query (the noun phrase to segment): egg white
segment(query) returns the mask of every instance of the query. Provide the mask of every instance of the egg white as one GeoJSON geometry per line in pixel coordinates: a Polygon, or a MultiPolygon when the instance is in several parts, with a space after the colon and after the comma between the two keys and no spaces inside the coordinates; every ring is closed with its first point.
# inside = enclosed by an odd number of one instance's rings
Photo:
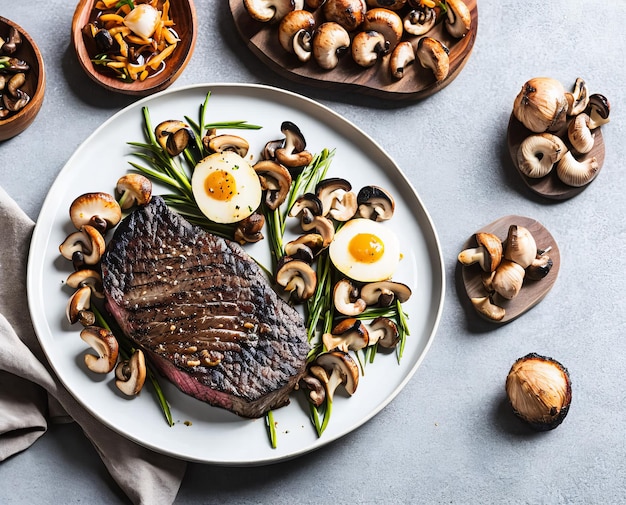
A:
{"type": "Polygon", "coordinates": [[[211,154],[199,162],[194,169],[191,182],[194,197],[199,208],[204,215],[213,222],[226,224],[237,222],[251,215],[258,207],[261,201],[262,193],[261,183],[254,169],[245,159],[233,152],[225,151],[225,152],[211,154]],[[217,171],[224,171],[235,180],[236,189],[231,198],[227,200],[222,200],[215,198],[207,191],[206,184],[207,178],[217,171]]]}
{"type": "Polygon", "coordinates": [[[365,282],[373,282],[391,278],[396,270],[401,256],[398,238],[390,228],[382,223],[373,221],[369,219],[358,218],[346,222],[337,232],[329,247],[330,258],[335,267],[342,273],[353,280],[365,282]],[[382,243],[384,248],[381,258],[374,262],[366,262],[360,261],[351,254],[349,245],[352,239],[357,235],[363,233],[375,235],[382,243]]]}

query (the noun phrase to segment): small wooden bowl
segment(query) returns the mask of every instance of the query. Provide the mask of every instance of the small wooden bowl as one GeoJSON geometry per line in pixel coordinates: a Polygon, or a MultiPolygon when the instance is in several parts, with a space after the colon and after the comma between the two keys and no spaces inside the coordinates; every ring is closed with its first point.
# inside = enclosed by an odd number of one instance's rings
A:
{"type": "Polygon", "coordinates": [[[83,35],[82,30],[89,22],[95,0],[80,0],[73,15],[71,31],[71,36],[77,57],[83,69],[92,80],[108,90],[128,95],[145,96],[164,90],[168,87],[180,76],[187,65],[193,53],[197,35],[197,20],[195,6],[193,0],[178,0],[171,3],[170,14],[175,24],[174,28],[181,40],[172,54],[167,58],[165,69],[157,74],[142,81],[125,82],[115,77],[101,72],[91,61],[93,55],[89,53],[83,35]]]}
{"type": "Polygon", "coordinates": [[[46,83],[44,62],[40,51],[35,43],[25,30],[15,23],[5,18],[0,16],[0,37],[6,40],[12,27],[16,29],[21,35],[22,41],[17,51],[10,56],[27,62],[30,66],[30,70],[26,73],[27,79],[21,89],[30,96],[30,100],[26,106],[18,112],[10,115],[5,119],[0,119],[0,142],[9,139],[19,134],[31,125],[41,108],[44,98],[46,83]]]}

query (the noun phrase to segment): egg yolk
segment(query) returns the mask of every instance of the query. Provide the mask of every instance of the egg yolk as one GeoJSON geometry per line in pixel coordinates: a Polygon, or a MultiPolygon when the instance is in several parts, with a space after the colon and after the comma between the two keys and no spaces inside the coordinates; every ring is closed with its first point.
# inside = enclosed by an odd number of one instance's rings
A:
{"type": "Polygon", "coordinates": [[[361,263],[374,263],[380,260],[384,252],[384,245],[380,238],[373,234],[369,233],[358,233],[350,240],[348,249],[352,257],[357,261],[361,263]]]}
{"type": "Polygon", "coordinates": [[[204,185],[206,193],[215,200],[224,201],[230,201],[235,196],[237,191],[235,178],[228,172],[224,170],[215,170],[206,177],[204,185]]]}

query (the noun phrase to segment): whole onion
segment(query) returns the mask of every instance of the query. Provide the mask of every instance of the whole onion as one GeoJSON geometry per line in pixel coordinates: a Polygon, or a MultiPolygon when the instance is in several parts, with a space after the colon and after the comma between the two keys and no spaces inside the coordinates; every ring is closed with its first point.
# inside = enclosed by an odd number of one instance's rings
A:
{"type": "Polygon", "coordinates": [[[525,83],[516,98],[514,104],[513,112],[515,116],[525,127],[534,132],[539,133],[547,131],[557,131],[564,125],[568,104],[564,87],[559,81],[551,78],[541,77],[531,79],[525,83]]]}

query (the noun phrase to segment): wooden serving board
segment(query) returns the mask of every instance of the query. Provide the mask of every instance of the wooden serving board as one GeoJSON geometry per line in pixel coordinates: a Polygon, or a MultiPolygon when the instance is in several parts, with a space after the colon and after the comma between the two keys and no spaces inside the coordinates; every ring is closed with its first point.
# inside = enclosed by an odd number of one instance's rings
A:
{"type": "MultiPolygon", "coordinates": [[[[477,231],[491,233],[499,237],[502,241],[506,240],[509,227],[513,224],[526,227],[533,236],[539,249],[551,248],[548,254],[553,261],[553,265],[546,277],[538,281],[526,279],[520,291],[516,297],[510,300],[505,299],[496,294],[493,299],[494,303],[505,309],[505,317],[498,322],[485,317],[477,311],[480,316],[493,323],[501,324],[509,322],[525,313],[541,301],[552,288],[557,278],[561,262],[559,248],[554,238],[542,224],[533,219],[515,215],[510,215],[501,218],[477,231]]],[[[462,270],[462,279],[468,298],[483,297],[488,295],[482,283],[482,270],[478,264],[463,266],[459,262],[459,266],[462,270]]],[[[473,234],[463,246],[462,250],[477,246],[473,234]]]]}
{"type": "MultiPolygon", "coordinates": [[[[450,68],[448,76],[440,82],[436,82],[430,70],[422,68],[418,61],[405,70],[405,76],[398,81],[390,75],[388,67],[390,55],[386,55],[371,68],[363,68],[353,62],[349,54],[344,55],[335,69],[323,70],[313,61],[303,63],[283,49],[278,42],[277,28],[275,24],[261,23],[252,19],[244,7],[243,0],[229,0],[230,8],[235,24],[240,34],[252,52],[274,71],[295,82],[321,87],[357,91],[364,94],[395,100],[417,100],[425,98],[441,90],[453,81],[462,70],[470,55],[476,38],[478,25],[477,0],[464,0],[470,10],[472,19],[470,31],[464,38],[456,39],[449,35],[442,23],[438,23],[427,35],[441,41],[450,51],[450,68]]],[[[409,39],[416,45],[420,37],[413,37],[409,39]]]]}
{"type": "MultiPolygon", "coordinates": [[[[573,187],[562,182],[558,177],[554,168],[550,173],[541,178],[532,178],[527,176],[519,170],[517,155],[520,145],[524,139],[534,133],[528,129],[511,113],[507,131],[507,141],[509,152],[515,167],[526,186],[539,195],[555,200],[566,200],[579,194],[597,178],[603,166],[605,157],[605,146],[600,127],[594,130],[594,145],[590,152],[583,155],[579,155],[575,157],[581,161],[591,157],[596,157],[598,165],[598,170],[593,180],[582,187],[573,187]]],[[[566,125],[563,129],[555,134],[561,138],[571,150],[571,146],[568,138],[566,125]]],[[[570,118],[567,124],[574,119],[570,118]]]]}

